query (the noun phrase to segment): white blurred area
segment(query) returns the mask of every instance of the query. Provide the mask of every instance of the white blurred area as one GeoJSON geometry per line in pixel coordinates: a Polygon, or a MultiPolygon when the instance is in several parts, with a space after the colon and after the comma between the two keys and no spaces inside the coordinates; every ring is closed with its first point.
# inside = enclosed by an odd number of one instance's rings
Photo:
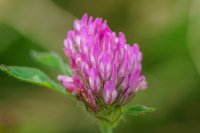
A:
{"type": "MultiPolygon", "coordinates": [[[[54,50],[59,52],[62,50],[61,48],[63,44],[63,38],[64,38],[69,27],[72,27],[72,24],[74,17],[69,13],[56,6],[52,1],[48,0],[0,0],[0,22],[13,28],[32,41],[37,43],[41,45],[45,48],[49,50],[54,50]]],[[[3,44],[1,45],[5,45],[0,47],[0,51],[10,44],[9,43],[7,44],[3,44]]]]}

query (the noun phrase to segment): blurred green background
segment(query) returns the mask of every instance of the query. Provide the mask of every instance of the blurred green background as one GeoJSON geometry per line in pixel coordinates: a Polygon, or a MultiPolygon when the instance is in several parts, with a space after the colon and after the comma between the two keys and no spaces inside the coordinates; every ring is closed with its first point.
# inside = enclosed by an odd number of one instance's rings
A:
{"type": "MultiPolygon", "coordinates": [[[[200,133],[200,70],[200,0],[100,0],[0,0],[0,64],[25,66],[36,67],[41,69],[50,74],[54,79],[58,72],[48,69],[38,64],[30,57],[30,50],[55,51],[64,57],[63,50],[63,40],[68,29],[72,28],[74,18],[80,18],[86,11],[89,15],[101,17],[107,20],[112,30],[118,32],[123,31],[125,34],[129,43],[138,42],[144,55],[143,64],[143,74],[147,76],[149,87],[146,91],[138,93],[131,104],[142,104],[157,108],[157,112],[137,117],[128,116],[121,123],[119,127],[115,129],[115,133],[180,133],[200,133]]],[[[44,88],[39,87],[18,81],[0,72],[0,133],[99,133],[98,127],[93,119],[85,112],[75,100],[70,99],[63,95],[44,88]]]]}

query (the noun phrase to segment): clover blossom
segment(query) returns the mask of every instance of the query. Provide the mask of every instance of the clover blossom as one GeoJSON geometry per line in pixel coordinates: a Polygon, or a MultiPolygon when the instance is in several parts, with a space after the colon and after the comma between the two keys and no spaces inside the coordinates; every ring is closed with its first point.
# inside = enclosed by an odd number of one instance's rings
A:
{"type": "Polygon", "coordinates": [[[72,76],[59,75],[58,80],[62,82],[63,86],[67,89],[67,91],[76,95],[79,100],[84,102],[88,110],[94,112],[98,112],[110,106],[122,106],[131,100],[136,92],[146,88],[147,84],[144,76],[141,75],[142,66],[141,64],[142,58],[142,54],[139,48],[138,44],[129,45],[126,41],[125,35],[121,31],[118,35],[112,31],[108,25],[106,20],[103,21],[102,18],[97,18],[89,17],[86,13],[82,18],[82,19],[74,21],[74,29],[68,31],[66,38],[64,40],[64,51],[69,60],[70,67],[72,71],[72,76]]]}

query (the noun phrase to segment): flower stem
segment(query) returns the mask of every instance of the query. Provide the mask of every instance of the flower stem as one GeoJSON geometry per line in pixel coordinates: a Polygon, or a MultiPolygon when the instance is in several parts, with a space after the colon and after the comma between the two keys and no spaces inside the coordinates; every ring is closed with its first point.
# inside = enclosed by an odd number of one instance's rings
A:
{"type": "Polygon", "coordinates": [[[100,128],[102,133],[113,133],[112,130],[112,126],[106,123],[100,123],[100,128]]]}
{"type": "Polygon", "coordinates": [[[102,133],[113,133],[113,128],[115,128],[118,124],[120,121],[122,117],[122,115],[121,108],[115,108],[112,110],[108,110],[104,112],[99,112],[99,113],[95,115],[98,121],[98,123],[100,127],[102,133]]]}

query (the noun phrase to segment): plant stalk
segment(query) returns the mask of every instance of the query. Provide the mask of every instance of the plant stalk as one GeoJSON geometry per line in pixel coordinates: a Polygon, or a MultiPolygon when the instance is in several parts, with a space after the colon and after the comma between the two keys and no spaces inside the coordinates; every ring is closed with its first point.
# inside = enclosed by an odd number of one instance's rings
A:
{"type": "Polygon", "coordinates": [[[103,122],[98,125],[100,125],[100,129],[102,133],[113,133],[112,130],[113,129],[111,125],[107,123],[103,123],[103,122]]]}

